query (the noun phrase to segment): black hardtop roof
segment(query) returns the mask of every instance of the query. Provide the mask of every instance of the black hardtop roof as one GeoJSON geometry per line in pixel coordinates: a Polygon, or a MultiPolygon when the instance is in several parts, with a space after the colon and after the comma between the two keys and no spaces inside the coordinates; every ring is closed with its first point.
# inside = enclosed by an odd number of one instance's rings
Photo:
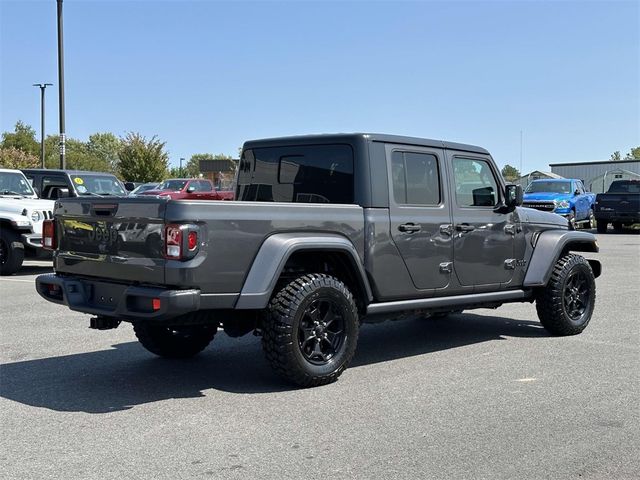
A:
{"type": "Polygon", "coordinates": [[[368,141],[441,148],[471,152],[475,153],[490,154],[487,150],[478,146],[447,141],[404,136],[384,134],[368,133],[337,133],[335,134],[317,134],[279,137],[251,140],[244,143],[244,148],[253,148],[263,146],[274,146],[297,145],[315,143],[321,144],[339,141],[346,142],[362,141],[363,140],[368,141]]]}
{"type": "Polygon", "coordinates": [[[20,169],[24,172],[35,173],[57,173],[73,175],[108,175],[115,176],[114,174],[107,172],[85,171],[81,170],[61,169],[50,169],[34,168],[29,169],[20,169]]]}

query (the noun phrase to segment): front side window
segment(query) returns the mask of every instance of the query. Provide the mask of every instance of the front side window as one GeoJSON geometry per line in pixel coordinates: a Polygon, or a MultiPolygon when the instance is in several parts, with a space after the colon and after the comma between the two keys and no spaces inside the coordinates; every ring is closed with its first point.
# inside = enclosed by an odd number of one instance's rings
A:
{"type": "Polygon", "coordinates": [[[403,205],[438,205],[441,201],[438,162],[436,156],[431,154],[395,151],[392,154],[392,173],[393,194],[396,204],[403,205]]]}
{"type": "Polygon", "coordinates": [[[353,151],[349,145],[304,145],[300,146],[265,147],[244,151],[240,164],[238,176],[238,199],[246,201],[264,201],[310,203],[327,203],[348,204],[354,202],[353,161],[353,151]]]}
{"type": "Polygon", "coordinates": [[[203,180],[197,181],[198,185],[197,191],[204,192],[210,192],[213,190],[210,182],[203,180]]]}
{"type": "Polygon", "coordinates": [[[488,162],[483,160],[466,158],[455,157],[453,160],[455,187],[456,198],[458,205],[463,207],[494,206],[498,203],[498,185],[488,162]]]}

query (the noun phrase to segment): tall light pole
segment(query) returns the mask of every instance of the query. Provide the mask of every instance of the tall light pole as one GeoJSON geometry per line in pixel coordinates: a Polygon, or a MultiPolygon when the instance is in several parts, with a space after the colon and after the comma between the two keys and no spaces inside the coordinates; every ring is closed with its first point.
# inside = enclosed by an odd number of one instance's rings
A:
{"type": "Polygon", "coordinates": [[[179,159],[180,171],[180,176],[186,176],[183,174],[182,167],[183,161],[186,159],[182,157],[179,159]]]}
{"type": "Polygon", "coordinates": [[[42,84],[33,84],[33,86],[39,87],[41,91],[41,168],[46,168],[45,163],[45,91],[47,86],[52,86],[52,83],[46,83],[42,84]]]}
{"type": "Polygon", "coordinates": [[[64,92],[64,61],[63,38],[63,0],[57,0],[57,22],[58,44],[58,72],[59,94],[59,125],[60,133],[59,140],[60,162],[60,169],[66,169],[65,151],[65,125],[64,92]]]}

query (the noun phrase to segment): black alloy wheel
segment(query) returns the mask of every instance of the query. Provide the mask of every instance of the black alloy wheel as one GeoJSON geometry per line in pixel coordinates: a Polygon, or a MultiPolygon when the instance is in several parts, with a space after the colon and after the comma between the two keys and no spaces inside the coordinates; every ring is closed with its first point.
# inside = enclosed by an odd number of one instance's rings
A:
{"type": "Polygon", "coordinates": [[[584,271],[573,271],[565,283],[563,299],[563,307],[570,320],[574,322],[579,322],[587,309],[590,302],[591,289],[589,280],[584,271]]]}
{"type": "Polygon", "coordinates": [[[339,304],[332,298],[326,296],[317,299],[310,303],[305,310],[301,319],[298,330],[298,345],[303,356],[306,360],[315,365],[325,365],[333,358],[343,345],[345,337],[345,326],[344,315],[339,304]]]}

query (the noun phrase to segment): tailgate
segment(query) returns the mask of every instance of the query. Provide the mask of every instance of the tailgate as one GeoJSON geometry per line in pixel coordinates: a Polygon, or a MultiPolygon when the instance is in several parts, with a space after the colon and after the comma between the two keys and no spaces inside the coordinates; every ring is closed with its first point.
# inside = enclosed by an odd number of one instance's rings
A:
{"type": "Polygon", "coordinates": [[[640,211],[640,194],[632,193],[610,193],[605,194],[601,194],[597,196],[597,206],[596,210],[608,211],[609,209],[613,209],[613,211],[621,213],[636,213],[640,211]]]}
{"type": "Polygon", "coordinates": [[[164,284],[164,269],[165,261],[162,250],[162,232],[167,201],[156,197],[146,198],[137,197],[133,198],[75,198],[58,201],[55,212],[56,230],[58,248],[55,260],[55,268],[57,272],[119,280],[127,283],[134,282],[157,284],[164,284]]]}

